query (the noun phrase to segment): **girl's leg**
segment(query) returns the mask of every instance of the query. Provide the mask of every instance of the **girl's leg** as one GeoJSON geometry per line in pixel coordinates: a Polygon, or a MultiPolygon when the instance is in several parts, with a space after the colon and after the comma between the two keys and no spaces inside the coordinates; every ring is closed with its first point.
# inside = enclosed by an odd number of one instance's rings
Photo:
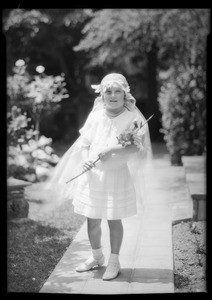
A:
{"type": "Polygon", "coordinates": [[[96,265],[101,266],[104,264],[104,256],[102,252],[101,245],[101,219],[95,219],[87,218],[87,229],[88,235],[92,250],[92,256],[89,258],[83,263],[79,265],[76,269],[76,271],[80,272],[87,271],[91,269],[96,265]]]}
{"type": "Polygon", "coordinates": [[[108,220],[109,227],[110,231],[110,239],[111,249],[111,253],[115,254],[119,254],[119,253],[123,238],[123,228],[122,221],[120,220],[108,220]]]}
{"type": "Polygon", "coordinates": [[[87,230],[89,239],[92,249],[97,249],[101,248],[101,219],[97,219],[87,218],[87,230]]]}
{"type": "Polygon", "coordinates": [[[120,269],[119,257],[119,253],[123,238],[123,226],[121,220],[108,220],[109,227],[110,231],[110,236],[111,252],[106,271],[103,276],[103,280],[110,280],[116,278],[119,273],[120,269]]]}

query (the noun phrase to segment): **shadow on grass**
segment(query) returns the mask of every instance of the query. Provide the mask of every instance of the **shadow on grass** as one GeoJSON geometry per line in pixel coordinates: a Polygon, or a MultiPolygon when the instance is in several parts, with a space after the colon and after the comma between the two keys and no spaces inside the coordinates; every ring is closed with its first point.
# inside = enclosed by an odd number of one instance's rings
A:
{"type": "Polygon", "coordinates": [[[7,239],[8,243],[7,252],[7,272],[8,292],[38,292],[40,288],[53,270],[55,266],[62,256],[72,240],[71,232],[64,231],[60,229],[52,227],[30,219],[24,219],[18,220],[19,219],[8,221],[8,234],[7,239]]]}

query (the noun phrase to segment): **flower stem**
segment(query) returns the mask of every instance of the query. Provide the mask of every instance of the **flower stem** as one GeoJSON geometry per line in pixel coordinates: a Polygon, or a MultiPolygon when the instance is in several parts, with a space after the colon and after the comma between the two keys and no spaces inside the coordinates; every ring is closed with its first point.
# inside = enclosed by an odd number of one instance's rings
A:
{"type": "MultiPolygon", "coordinates": [[[[67,181],[66,183],[70,182],[77,178],[88,171],[88,170],[82,172],[81,173],[67,181]]],[[[98,159],[97,159],[92,163],[94,164],[99,160],[100,160],[100,157],[98,157],[98,159]]]]}

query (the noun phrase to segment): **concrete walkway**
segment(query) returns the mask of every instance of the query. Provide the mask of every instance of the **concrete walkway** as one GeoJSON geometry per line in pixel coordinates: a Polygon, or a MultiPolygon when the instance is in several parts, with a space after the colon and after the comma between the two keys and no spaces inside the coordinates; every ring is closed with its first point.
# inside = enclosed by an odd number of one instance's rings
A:
{"type": "Polygon", "coordinates": [[[121,274],[115,279],[111,281],[103,281],[102,276],[105,271],[110,251],[109,232],[106,220],[102,220],[102,246],[106,259],[105,266],[87,272],[79,273],[75,271],[75,267],[89,257],[91,253],[90,246],[87,235],[86,223],[84,223],[70,246],[65,253],[40,291],[40,293],[103,294],[129,294],[170,293],[174,293],[174,281],[173,272],[174,268],[172,242],[172,225],[173,221],[182,220],[192,218],[193,207],[188,187],[186,183],[184,167],[174,167],[170,166],[169,157],[163,147],[162,150],[154,153],[154,173],[156,180],[150,180],[146,183],[151,187],[151,191],[144,215],[138,214],[137,215],[123,220],[124,232],[124,238],[120,254],[121,274]]]}

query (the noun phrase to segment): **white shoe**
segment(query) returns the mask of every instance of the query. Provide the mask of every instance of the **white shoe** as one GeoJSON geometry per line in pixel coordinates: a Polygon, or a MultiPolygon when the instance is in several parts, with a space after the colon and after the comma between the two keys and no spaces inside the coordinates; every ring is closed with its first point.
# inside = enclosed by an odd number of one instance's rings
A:
{"type": "Polygon", "coordinates": [[[102,278],[104,280],[111,280],[115,278],[119,275],[120,271],[120,263],[118,262],[109,262],[105,272],[102,278]]]}
{"type": "Polygon", "coordinates": [[[105,258],[103,254],[102,257],[100,259],[96,260],[92,257],[91,257],[85,261],[86,262],[80,264],[75,270],[78,272],[82,272],[87,271],[91,269],[96,266],[102,266],[104,264],[105,260],[105,258]]]}

